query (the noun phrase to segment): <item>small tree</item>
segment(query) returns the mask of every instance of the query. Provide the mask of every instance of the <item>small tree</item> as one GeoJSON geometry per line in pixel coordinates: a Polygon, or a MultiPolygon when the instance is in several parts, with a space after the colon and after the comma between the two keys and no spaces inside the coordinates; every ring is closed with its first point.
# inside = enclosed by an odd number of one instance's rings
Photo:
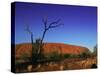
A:
{"type": "Polygon", "coordinates": [[[93,55],[95,55],[96,57],[97,53],[97,44],[94,48],[93,55]]]}
{"type": "Polygon", "coordinates": [[[37,57],[38,57],[36,49],[33,47],[35,47],[33,41],[33,34],[28,25],[27,24],[25,31],[26,31],[30,34],[31,38],[32,51],[31,54],[31,60],[32,64],[36,64],[37,62],[37,57]]]}
{"type": "Polygon", "coordinates": [[[57,61],[60,60],[60,54],[56,51],[55,51],[50,54],[49,55],[48,59],[53,61],[57,61]]]}
{"type": "Polygon", "coordinates": [[[39,53],[40,47],[41,39],[39,38],[40,39],[36,39],[35,46],[37,48],[35,48],[37,52],[36,52],[38,55],[38,60],[40,61],[45,58],[44,53],[43,52],[44,50],[42,45],[41,49],[42,51],[40,52],[39,53]]]}
{"type": "Polygon", "coordinates": [[[31,38],[32,50],[32,64],[37,63],[37,59],[38,60],[42,59],[40,58],[43,57],[43,51],[42,53],[43,49],[43,44],[44,46],[43,41],[43,40],[47,31],[53,28],[59,27],[59,26],[64,24],[60,23],[59,23],[61,19],[59,19],[56,21],[54,21],[48,24],[47,17],[46,19],[42,19],[44,26],[44,30],[42,36],[42,38],[37,40],[37,38],[35,44],[33,42],[33,34],[29,27],[30,26],[26,26],[25,32],[26,31],[30,34],[31,38]],[[34,47],[34,45],[35,45],[35,46],[34,47]]]}
{"type": "Polygon", "coordinates": [[[86,58],[90,57],[91,56],[91,52],[89,51],[85,51],[87,52],[83,52],[78,56],[85,59],[86,58]]]}
{"type": "Polygon", "coordinates": [[[64,54],[64,58],[70,58],[71,56],[71,54],[64,54]]]}

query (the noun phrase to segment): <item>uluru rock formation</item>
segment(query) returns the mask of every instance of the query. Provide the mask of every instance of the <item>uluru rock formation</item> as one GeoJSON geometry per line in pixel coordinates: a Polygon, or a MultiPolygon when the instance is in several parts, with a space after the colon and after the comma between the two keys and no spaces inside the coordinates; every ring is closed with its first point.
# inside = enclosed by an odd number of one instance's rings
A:
{"type": "MultiPolygon", "coordinates": [[[[45,43],[43,47],[44,48],[44,52],[43,50],[44,54],[46,54],[56,51],[63,54],[81,54],[83,52],[87,52],[90,50],[88,48],[79,46],[72,45],[60,43],[45,43]]],[[[23,44],[16,44],[15,48],[16,50],[16,57],[18,58],[23,54],[25,53],[29,55],[30,56],[31,55],[32,47],[31,43],[25,43],[23,44]]]]}

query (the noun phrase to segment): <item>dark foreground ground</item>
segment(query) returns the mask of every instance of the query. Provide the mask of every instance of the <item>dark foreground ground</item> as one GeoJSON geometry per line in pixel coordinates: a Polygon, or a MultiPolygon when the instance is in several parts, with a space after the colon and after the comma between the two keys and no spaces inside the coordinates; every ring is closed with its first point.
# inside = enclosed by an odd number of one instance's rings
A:
{"type": "Polygon", "coordinates": [[[57,62],[53,62],[53,61],[37,64],[33,65],[29,63],[28,64],[24,63],[21,64],[21,63],[17,65],[16,66],[16,71],[17,73],[30,72],[39,72],[50,71],[54,71],[69,70],[84,69],[98,68],[97,67],[97,57],[92,57],[84,59],[76,58],[64,59],[64,60],[57,62]]]}

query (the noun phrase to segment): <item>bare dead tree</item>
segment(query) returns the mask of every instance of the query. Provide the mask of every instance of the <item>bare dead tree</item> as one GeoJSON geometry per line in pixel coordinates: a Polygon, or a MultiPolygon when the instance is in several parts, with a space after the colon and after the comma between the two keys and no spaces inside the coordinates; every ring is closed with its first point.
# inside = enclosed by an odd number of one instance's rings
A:
{"type": "Polygon", "coordinates": [[[53,28],[59,27],[60,26],[64,24],[59,22],[62,20],[60,19],[59,19],[48,24],[48,22],[47,18],[44,19],[43,17],[42,21],[44,25],[44,30],[42,36],[40,45],[40,49],[39,53],[41,53],[41,49],[43,46],[43,41],[47,31],[53,28]]]}
{"type": "MultiPolygon", "coordinates": [[[[25,31],[27,31],[31,36],[31,44],[33,45],[33,34],[28,25],[27,24],[25,31]]],[[[32,46],[32,47],[33,47],[34,46],[32,46]]]]}
{"type": "Polygon", "coordinates": [[[33,39],[33,34],[28,25],[27,24],[25,31],[26,31],[30,34],[31,38],[32,51],[31,54],[31,61],[33,65],[36,61],[35,57],[36,59],[34,52],[34,46],[33,48],[34,44],[33,39]]]}
{"type": "Polygon", "coordinates": [[[60,23],[61,19],[59,19],[50,23],[48,22],[47,18],[43,19],[45,18],[42,19],[44,26],[44,28],[43,33],[41,39],[37,40],[38,44],[37,48],[38,47],[39,48],[35,50],[37,51],[34,55],[34,49],[33,44],[34,46],[33,39],[33,34],[28,25],[26,27],[25,31],[26,31],[31,35],[31,39],[32,49],[32,62],[36,62],[37,60],[42,59],[40,58],[44,55],[42,53],[43,49],[43,45],[44,45],[43,41],[46,34],[48,30],[58,27],[64,24],[60,23]]]}

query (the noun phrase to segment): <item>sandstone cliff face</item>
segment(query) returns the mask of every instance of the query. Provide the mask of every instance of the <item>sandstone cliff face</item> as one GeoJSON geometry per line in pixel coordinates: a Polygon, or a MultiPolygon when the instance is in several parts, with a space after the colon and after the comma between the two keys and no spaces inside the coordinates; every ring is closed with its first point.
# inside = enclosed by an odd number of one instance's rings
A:
{"type": "MultiPolygon", "coordinates": [[[[58,43],[45,43],[43,49],[44,47],[44,52],[43,50],[44,54],[46,54],[56,51],[63,54],[80,54],[80,53],[89,51],[89,49],[85,47],[78,46],[66,44],[58,43]]],[[[29,55],[30,57],[31,53],[32,49],[31,51],[32,45],[29,43],[24,44],[26,43],[22,44],[17,44],[15,48],[16,52],[16,57],[20,57],[21,55],[25,53],[29,55]]]]}

